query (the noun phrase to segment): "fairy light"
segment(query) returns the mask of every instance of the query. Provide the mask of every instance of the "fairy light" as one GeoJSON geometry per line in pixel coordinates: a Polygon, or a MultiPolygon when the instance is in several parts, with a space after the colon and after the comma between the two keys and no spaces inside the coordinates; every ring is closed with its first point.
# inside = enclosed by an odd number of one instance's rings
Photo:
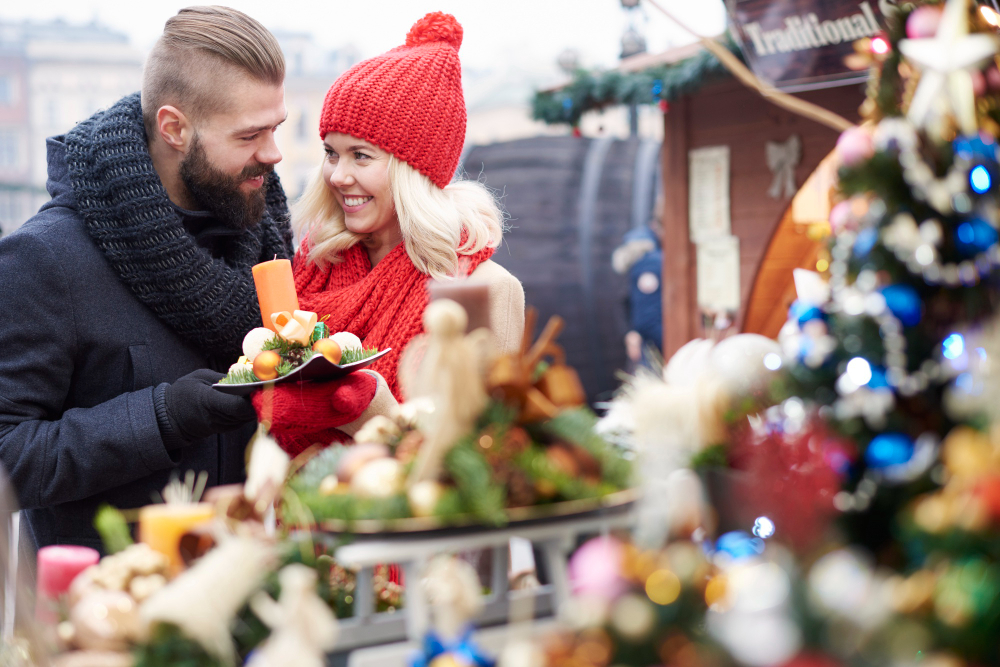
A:
{"type": "Polygon", "coordinates": [[[889,44],[886,39],[880,36],[877,36],[871,40],[871,44],[870,48],[872,52],[879,55],[883,55],[889,52],[890,48],[889,44]]]}
{"type": "Polygon", "coordinates": [[[992,8],[985,6],[981,6],[980,11],[985,21],[993,27],[1000,27],[1000,15],[992,8]]]}

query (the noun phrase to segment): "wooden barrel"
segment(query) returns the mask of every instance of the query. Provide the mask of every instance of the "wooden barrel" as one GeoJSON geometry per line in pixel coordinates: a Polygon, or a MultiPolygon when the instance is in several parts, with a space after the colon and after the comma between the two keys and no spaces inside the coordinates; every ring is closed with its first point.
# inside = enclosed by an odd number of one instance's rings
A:
{"type": "Polygon", "coordinates": [[[468,178],[478,179],[501,196],[503,206],[510,217],[510,230],[493,258],[523,282],[527,305],[537,307],[541,325],[554,313],[564,317],[567,325],[559,340],[566,352],[568,362],[578,370],[591,403],[608,399],[620,383],[615,373],[627,366],[623,340],[628,328],[626,306],[629,287],[627,277],[613,272],[610,256],[630,228],[648,223],[659,186],[659,143],[639,140],[587,139],[568,137],[541,137],[468,148],[461,164],[468,178]]]}

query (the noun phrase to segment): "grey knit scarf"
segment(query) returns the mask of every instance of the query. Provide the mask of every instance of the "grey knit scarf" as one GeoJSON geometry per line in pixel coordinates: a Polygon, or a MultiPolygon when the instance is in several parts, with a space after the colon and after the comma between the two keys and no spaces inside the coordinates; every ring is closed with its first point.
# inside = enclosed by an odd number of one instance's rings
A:
{"type": "Polygon", "coordinates": [[[218,259],[199,246],[183,225],[182,216],[173,206],[153,166],[146,143],[139,96],[137,92],[76,126],[65,137],[69,172],[78,207],[93,240],[134,295],[188,343],[207,354],[235,360],[246,332],[262,324],[251,269],[254,264],[277,257],[290,258],[292,250],[287,204],[277,176],[272,173],[266,185],[266,212],[258,227],[232,237],[218,259]]]}

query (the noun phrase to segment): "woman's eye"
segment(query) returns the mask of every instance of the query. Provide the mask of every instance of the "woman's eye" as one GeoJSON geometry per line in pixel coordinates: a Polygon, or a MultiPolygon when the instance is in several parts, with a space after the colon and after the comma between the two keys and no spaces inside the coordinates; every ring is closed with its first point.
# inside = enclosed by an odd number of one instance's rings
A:
{"type": "Polygon", "coordinates": [[[324,152],[328,160],[334,160],[338,157],[335,151],[334,151],[330,149],[324,149],[324,152]]]}
{"type": "Polygon", "coordinates": [[[359,151],[355,151],[355,158],[358,160],[366,159],[370,159],[370,156],[364,153],[359,151]]]}

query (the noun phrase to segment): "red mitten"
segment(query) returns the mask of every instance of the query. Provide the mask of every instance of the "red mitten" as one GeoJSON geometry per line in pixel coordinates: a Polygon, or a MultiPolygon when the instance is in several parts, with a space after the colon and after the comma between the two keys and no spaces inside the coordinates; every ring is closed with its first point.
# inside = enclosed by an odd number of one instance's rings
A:
{"type": "Polygon", "coordinates": [[[271,421],[270,432],[282,448],[293,457],[315,444],[326,446],[332,443],[345,441],[349,437],[337,428],[358,419],[375,396],[378,384],[376,378],[369,373],[357,372],[338,380],[301,383],[288,383],[257,391],[251,396],[259,421],[271,421]]]}

